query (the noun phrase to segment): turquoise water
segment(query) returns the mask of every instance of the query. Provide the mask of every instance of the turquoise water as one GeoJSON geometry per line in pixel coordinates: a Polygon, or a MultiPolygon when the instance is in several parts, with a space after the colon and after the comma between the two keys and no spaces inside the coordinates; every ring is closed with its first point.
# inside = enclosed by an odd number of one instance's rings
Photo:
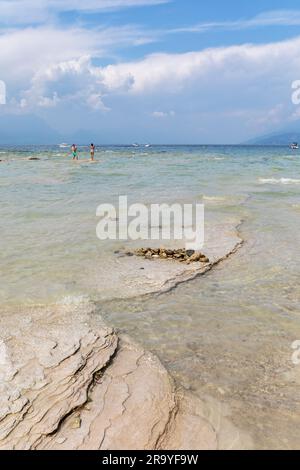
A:
{"type": "Polygon", "coordinates": [[[2,245],[6,249],[1,252],[0,302],[43,302],[52,301],[61,296],[82,293],[82,281],[88,277],[91,268],[101,264],[101,260],[118,247],[118,243],[100,243],[95,234],[97,221],[96,207],[104,202],[117,204],[118,195],[128,195],[129,202],[142,202],[148,204],[152,202],[202,201],[203,195],[207,213],[228,214],[244,214],[245,208],[242,204],[251,198],[247,215],[252,218],[257,211],[264,215],[266,223],[270,222],[270,230],[277,230],[265,211],[269,208],[280,212],[281,224],[286,218],[286,224],[290,227],[289,214],[294,218],[298,213],[298,201],[300,178],[300,163],[295,154],[284,148],[218,147],[156,147],[139,149],[116,147],[107,147],[99,149],[96,156],[99,163],[91,164],[87,161],[89,150],[81,148],[79,164],[72,162],[67,150],[56,147],[23,148],[0,148],[0,169],[2,245]],[[40,161],[28,161],[30,157],[40,158],[40,161]]]}
{"type": "MultiPolygon", "coordinates": [[[[2,240],[0,286],[0,300],[2,304],[30,304],[54,302],[66,296],[89,295],[98,302],[99,312],[112,324],[129,333],[158,355],[177,380],[200,395],[210,395],[228,405],[235,424],[250,433],[256,448],[300,448],[299,370],[291,361],[291,343],[300,338],[300,257],[299,253],[300,231],[300,153],[283,147],[200,146],[173,147],[165,146],[148,148],[104,147],[97,150],[97,164],[87,163],[88,149],[80,148],[80,163],[71,161],[67,151],[56,147],[0,149],[0,172],[2,240]],[[166,294],[131,300],[101,301],[101,288],[93,282],[95,276],[121,246],[120,242],[100,242],[96,237],[96,208],[101,202],[116,203],[119,195],[128,195],[129,201],[146,203],[204,201],[207,218],[218,220],[242,220],[239,230],[245,242],[238,252],[205,276],[189,282],[166,294]],[[29,156],[39,157],[40,161],[28,161],[29,156]]],[[[112,289],[118,291],[117,279],[112,289]]],[[[132,243],[122,243],[127,249],[132,243]]]]}

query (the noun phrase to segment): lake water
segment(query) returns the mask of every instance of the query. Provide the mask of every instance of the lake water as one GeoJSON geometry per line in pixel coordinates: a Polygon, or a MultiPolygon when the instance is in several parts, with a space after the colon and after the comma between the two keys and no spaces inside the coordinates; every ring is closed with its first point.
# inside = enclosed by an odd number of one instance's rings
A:
{"type": "MultiPolygon", "coordinates": [[[[1,246],[0,300],[2,305],[19,305],[56,302],[66,297],[88,296],[97,302],[99,313],[111,324],[128,333],[158,355],[177,381],[201,396],[212,396],[226,407],[233,423],[250,434],[256,448],[300,448],[300,366],[292,363],[292,343],[300,338],[300,197],[300,153],[283,147],[203,146],[164,146],[147,148],[105,147],[97,149],[96,164],[88,164],[88,149],[80,148],[80,162],[72,162],[67,150],[56,147],[0,148],[1,246]],[[115,257],[114,252],[122,247],[130,248],[131,242],[100,242],[96,236],[96,207],[102,203],[117,203],[119,195],[128,195],[129,201],[146,203],[205,202],[206,217],[211,221],[241,221],[238,230],[245,243],[237,252],[205,275],[186,283],[167,293],[131,299],[103,300],[101,286],[95,286],[95,277],[115,257]],[[29,161],[28,157],[37,157],[39,161],[29,161]]],[[[112,284],[110,291],[118,293],[117,279],[112,284]]]]}

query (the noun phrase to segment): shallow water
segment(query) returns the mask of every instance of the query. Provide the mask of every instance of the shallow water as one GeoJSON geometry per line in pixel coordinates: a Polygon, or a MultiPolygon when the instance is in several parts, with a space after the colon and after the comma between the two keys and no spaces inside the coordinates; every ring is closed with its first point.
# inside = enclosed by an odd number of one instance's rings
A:
{"type": "MultiPolygon", "coordinates": [[[[241,429],[251,434],[255,448],[300,448],[300,417],[299,366],[293,365],[291,344],[300,336],[300,315],[297,259],[293,259],[290,272],[287,263],[297,240],[290,240],[285,247],[283,239],[280,250],[270,251],[271,240],[267,235],[264,240],[247,238],[250,229],[257,230],[253,221],[242,226],[241,233],[247,241],[239,252],[204,276],[180,286],[174,291],[142,302],[137,299],[133,304],[114,302],[104,306],[99,304],[99,311],[110,323],[124,330],[158,355],[180,384],[191,389],[202,397],[208,395],[230,405],[232,421],[241,429]]],[[[265,226],[265,234],[270,229],[265,226]]]]}
{"type": "MultiPolygon", "coordinates": [[[[93,277],[120,246],[120,242],[100,242],[96,237],[96,207],[103,202],[116,202],[118,195],[127,194],[131,202],[150,202],[204,201],[207,217],[213,220],[243,219],[239,231],[245,243],[239,251],[206,275],[189,282],[166,294],[128,300],[99,302],[99,312],[112,324],[131,334],[149,349],[157,353],[177,380],[200,395],[211,395],[230,405],[232,421],[239,427],[249,432],[257,448],[300,448],[300,404],[299,383],[300,366],[293,365],[291,343],[300,338],[299,268],[300,214],[300,154],[282,147],[154,147],[146,149],[112,147],[99,149],[96,156],[100,164],[74,163],[61,149],[55,148],[1,149],[0,177],[2,236],[0,299],[2,303],[48,303],[66,296],[88,295],[97,300],[102,296],[93,287],[93,277]],[[28,156],[38,156],[41,161],[27,161],[28,156]]],[[[81,149],[81,159],[87,159],[86,149],[81,149]]]]}

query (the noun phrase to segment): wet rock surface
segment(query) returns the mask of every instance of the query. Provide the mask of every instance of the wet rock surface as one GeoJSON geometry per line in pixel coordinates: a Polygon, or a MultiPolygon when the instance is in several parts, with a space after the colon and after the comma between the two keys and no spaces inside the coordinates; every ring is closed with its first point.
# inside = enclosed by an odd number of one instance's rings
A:
{"type": "Polygon", "coordinates": [[[117,334],[115,330],[104,325],[91,302],[76,305],[68,304],[30,308],[17,312],[1,312],[0,359],[0,449],[33,450],[58,449],[121,450],[130,449],[198,449],[243,448],[245,444],[242,436],[217,409],[213,411],[198,397],[185,390],[176,388],[173,380],[156,356],[146,351],[126,336],[117,334]]]}
{"type": "Polygon", "coordinates": [[[203,250],[204,256],[198,261],[189,260],[189,258],[198,257],[199,253],[194,251],[191,256],[192,250],[188,253],[179,246],[164,247],[161,255],[159,244],[156,248],[153,241],[152,248],[145,246],[138,257],[137,252],[142,249],[139,245],[118,244],[112,251],[112,257],[104,258],[101,262],[101,266],[97,266],[87,279],[88,287],[92,284],[100,295],[101,300],[132,298],[141,295],[166,292],[187,281],[203,275],[233,254],[244,244],[238,232],[239,219],[234,218],[227,223],[214,224],[206,226],[205,243],[203,250]]]}

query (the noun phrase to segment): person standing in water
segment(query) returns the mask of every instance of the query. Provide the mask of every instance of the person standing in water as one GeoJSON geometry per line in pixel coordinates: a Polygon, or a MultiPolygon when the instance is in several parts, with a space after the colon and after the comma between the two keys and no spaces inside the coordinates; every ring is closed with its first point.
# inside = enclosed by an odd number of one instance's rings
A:
{"type": "Polygon", "coordinates": [[[78,155],[77,151],[78,153],[77,147],[74,143],[71,148],[72,150],[73,160],[78,160],[78,155]]]}
{"type": "Polygon", "coordinates": [[[92,143],[90,146],[90,151],[91,161],[94,161],[95,149],[95,145],[92,143]]]}

